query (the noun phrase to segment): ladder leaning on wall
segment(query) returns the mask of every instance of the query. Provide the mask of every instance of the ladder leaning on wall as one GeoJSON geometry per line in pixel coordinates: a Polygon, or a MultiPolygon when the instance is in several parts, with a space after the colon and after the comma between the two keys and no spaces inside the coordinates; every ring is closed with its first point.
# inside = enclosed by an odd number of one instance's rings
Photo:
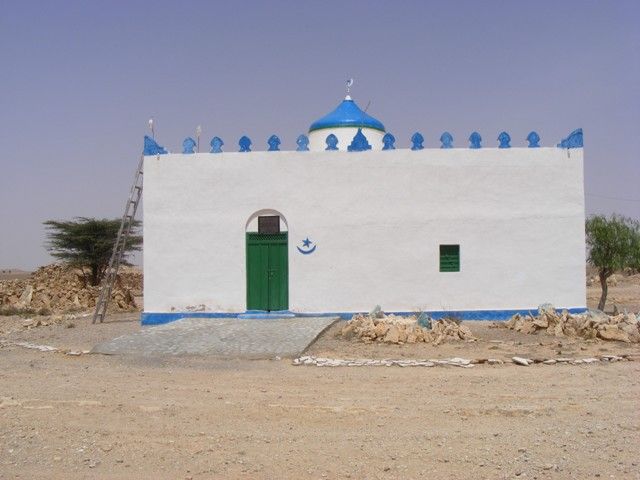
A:
{"type": "Polygon", "coordinates": [[[97,302],[92,322],[94,324],[98,321],[102,323],[105,317],[113,286],[117,279],[118,270],[126,250],[125,248],[133,226],[137,209],[142,196],[142,192],[143,164],[144,156],[141,156],[127,202],[120,226],[107,269],[101,283],[99,298],[97,302]]]}

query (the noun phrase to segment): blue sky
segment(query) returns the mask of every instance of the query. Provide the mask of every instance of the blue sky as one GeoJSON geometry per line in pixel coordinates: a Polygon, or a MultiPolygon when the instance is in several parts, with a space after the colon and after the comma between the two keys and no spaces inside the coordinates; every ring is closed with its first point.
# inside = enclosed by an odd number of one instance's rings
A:
{"type": "Polygon", "coordinates": [[[537,130],[544,146],[552,146],[578,126],[584,128],[587,213],[618,213],[640,218],[640,172],[637,135],[640,115],[640,1],[322,1],[145,2],[133,1],[87,2],[67,1],[53,2],[6,1],[0,13],[0,127],[2,173],[0,177],[0,267],[32,268],[51,261],[44,248],[43,220],[79,216],[120,217],[151,116],[155,119],[157,139],[169,149],[179,151],[182,140],[202,124],[205,145],[216,134],[232,149],[243,133],[251,137],[256,149],[266,149],[266,140],[273,132],[281,136],[283,149],[293,149],[297,135],[306,132],[310,123],[335,107],[344,95],[344,80],[354,76],[353,98],[364,108],[370,101],[369,113],[380,119],[404,147],[415,130],[423,133],[426,147],[437,146],[442,131],[451,131],[457,145],[466,145],[470,131],[479,130],[486,146],[496,145],[499,131],[509,131],[514,146],[524,145],[527,132],[537,130]]]}

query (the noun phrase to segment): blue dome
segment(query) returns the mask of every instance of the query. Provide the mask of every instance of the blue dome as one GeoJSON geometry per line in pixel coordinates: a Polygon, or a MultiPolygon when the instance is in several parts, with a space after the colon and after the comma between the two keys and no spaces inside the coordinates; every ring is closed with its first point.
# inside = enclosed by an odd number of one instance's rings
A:
{"type": "Polygon", "coordinates": [[[348,95],[335,110],[313,123],[309,128],[309,132],[322,129],[346,127],[365,128],[373,129],[385,132],[384,125],[378,120],[363,112],[348,95]]]}

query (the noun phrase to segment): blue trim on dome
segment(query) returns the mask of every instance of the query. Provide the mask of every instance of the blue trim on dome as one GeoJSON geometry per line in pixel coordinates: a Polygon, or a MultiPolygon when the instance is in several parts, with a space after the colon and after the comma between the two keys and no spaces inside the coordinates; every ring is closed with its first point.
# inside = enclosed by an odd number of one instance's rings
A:
{"type": "Polygon", "coordinates": [[[368,128],[385,132],[385,126],[378,120],[369,115],[360,109],[354,101],[350,99],[345,99],[335,110],[310,125],[309,132],[322,129],[347,127],[368,128]]]}

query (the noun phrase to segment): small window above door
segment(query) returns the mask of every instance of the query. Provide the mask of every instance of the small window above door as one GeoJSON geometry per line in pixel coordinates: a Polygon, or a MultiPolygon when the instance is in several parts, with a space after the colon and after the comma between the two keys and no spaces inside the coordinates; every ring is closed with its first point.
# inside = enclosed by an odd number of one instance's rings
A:
{"type": "Polygon", "coordinates": [[[276,234],[280,233],[280,216],[258,216],[258,233],[265,234],[276,234]]]}

